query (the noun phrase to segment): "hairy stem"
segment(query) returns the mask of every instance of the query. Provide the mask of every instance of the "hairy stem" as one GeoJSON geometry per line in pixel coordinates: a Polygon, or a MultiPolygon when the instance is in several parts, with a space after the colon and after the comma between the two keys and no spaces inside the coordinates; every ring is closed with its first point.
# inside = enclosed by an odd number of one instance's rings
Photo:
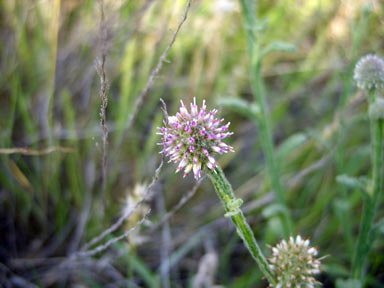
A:
{"type": "Polygon", "coordinates": [[[259,267],[270,283],[270,284],[275,285],[276,281],[272,272],[259,246],[258,245],[253,232],[247,222],[244,215],[241,210],[240,207],[242,200],[240,199],[236,199],[231,186],[224,174],[221,168],[216,168],[215,171],[208,170],[208,174],[217,192],[217,193],[223,204],[227,213],[226,212],[226,216],[231,218],[236,228],[237,233],[241,237],[245,244],[245,245],[259,266],[259,267]]]}
{"type": "MultiPolygon", "coordinates": [[[[350,80],[353,76],[355,63],[357,62],[358,51],[364,36],[367,32],[367,25],[370,13],[367,13],[362,11],[361,16],[356,28],[352,33],[353,40],[352,41],[352,45],[350,49],[351,60],[345,76],[343,80],[343,85],[345,88],[342,92],[340,99],[338,110],[340,112],[340,129],[337,131],[339,142],[341,144],[346,137],[347,131],[344,127],[346,118],[344,111],[347,105],[348,97],[354,93],[354,86],[350,80]]],[[[352,229],[351,218],[351,206],[347,189],[344,185],[340,185],[341,199],[348,204],[340,215],[340,219],[347,247],[352,261],[354,256],[354,246],[352,229]]],[[[347,171],[345,166],[346,162],[345,147],[341,145],[337,145],[335,156],[338,174],[343,174],[347,171]]]]}
{"type": "MultiPolygon", "coordinates": [[[[354,278],[361,279],[363,276],[363,270],[366,258],[371,247],[372,236],[371,236],[372,228],[376,211],[382,190],[383,172],[383,135],[384,121],[381,119],[376,119],[370,118],[372,151],[371,153],[373,169],[372,180],[372,185],[369,189],[369,194],[365,200],[361,225],[357,246],[355,252],[353,274],[354,278]]],[[[375,98],[375,92],[374,90],[370,92],[370,105],[373,105],[375,98]]]]}
{"type": "Polygon", "coordinates": [[[267,107],[264,92],[262,85],[261,72],[261,59],[259,59],[260,46],[257,33],[253,33],[256,28],[256,18],[253,11],[251,1],[241,0],[246,30],[249,56],[251,63],[251,79],[254,96],[260,108],[260,112],[258,116],[257,121],[260,131],[262,144],[266,159],[268,171],[271,181],[272,188],[278,202],[282,207],[283,212],[281,215],[281,219],[284,231],[285,238],[288,238],[293,231],[293,226],[290,214],[286,204],[285,193],[280,178],[280,169],[276,162],[271,127],[267,111],[267,107]]]}
{"type": "Polygon", "coordinates": [[[265,97],[263,91],[262,87],[262,83],[260,75],[260,69],[257,67],[255,67],[253,73],[252,81],[255,97],[260,107],[260,116],[258,121],[263,149],[266,157],[267,166],[271,181],[272,188],[275,194],[277,201],[283,208],[283,213],[281,214],[284,233],[285,238],[288,238],[292,231],[292,222],[286,203],[285,192],[281,183],[280,174],[280,170],[279,166],[276,162],[274,147],[272,137],[272,132],[270,127],[269,118],[267,112],[265,97]]]}

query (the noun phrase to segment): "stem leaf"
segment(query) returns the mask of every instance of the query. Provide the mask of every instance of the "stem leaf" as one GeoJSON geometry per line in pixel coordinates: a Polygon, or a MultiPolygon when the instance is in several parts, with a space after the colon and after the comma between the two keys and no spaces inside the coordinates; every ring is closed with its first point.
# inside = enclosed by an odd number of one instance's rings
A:
{"type": "Polygon", "coordinates": [[[358,177],[360,178],[349,176],[344,174],[336,177],[336,181],[340,184],[346,186],[346,187],[359,190],[363,195],[366,199],[366,197],[370,197],[368,193],[369,181],[366,177],[358,177]]]}
{"type": "Polygon", "coordinates": [[[347,280],[341,279],[337,279],[336,282],[336,288],[360,288],[362,286],[360,281],[355,279],[345,279],[347,280]]]}
{"type": "Polygon", "coordinates": [[[308,138],[305,134],[301,133],[298,133],[293,135],[288,138],[280,145],[277,156],[280,162],[291,152],[296,148],[304,143],[308,138]]]}
{"type": "Polygon", "coordinates": [[[277,51],[288,52],[292,52],[296,51],[296,46],[293,44],[285,42],[279,41],[275,41],[265,47],[261,52],[260,59],[263,59],[264,57],[272,52],[277,51]]]}
{"type": "Polygon", "coordinates": [[[254,120],[258,118],[260,113],[260,107],[255,103],[250,103],[242,99],[238,98],[227,98],[223,99],[220,99],[218,103],[220,105],[230,109],[246,117],[254,120]]]}
{"type": "Polygon", "coordinates": [[[287,214],[288,212],[287,208],[282,205],[278,203],[276,203],[269,205],[263,209],[262,214],[265,218],[269,218],[274,216],[283,214],[287,214]]]}

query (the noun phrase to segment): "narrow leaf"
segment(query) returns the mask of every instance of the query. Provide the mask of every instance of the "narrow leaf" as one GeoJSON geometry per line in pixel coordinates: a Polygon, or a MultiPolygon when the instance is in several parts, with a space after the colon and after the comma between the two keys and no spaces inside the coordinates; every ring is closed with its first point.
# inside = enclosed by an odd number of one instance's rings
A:
{"type": "Polygon", "coordinates": [[[359,191],[363,192],[364,197],[370,197],[367,191],[369,186],[369,180],[365,177],[358,177],[360,178],[353,177],[346,175],[340,175],[336,177],[336,181],[341,184],[346,186],[346,187],[354,189],[358,189],[359,191]]]}
{"type": "Polygon", "coordinates": [[[258,116],[260,112],[260,108],[257,104],[253,103],[250,103],[244,100],[237,98],[227,98],[223,99],[219,99],[218,104],[222,106],[230,109],[246,117],[253,119],[257,119],[258,116]]]}
{"type": "Polygon", "coordinates": [[[306,142],[307,138],[308,137],[304,134],[302,133],[299,133],[295,134],[286,139],[279,147],[278,152],[278,159],[282,160],[290,153],[299,146],[306,142]]]}
{"type": "Polygon", "coordinates": [[[296,51],[296,49],[295,45],[288,43],[279,41],[275,41],[265,47],[261,52],[260,59],[264,58],[264,57],[270,53],[275,51],[292,52],[296,51]]]}

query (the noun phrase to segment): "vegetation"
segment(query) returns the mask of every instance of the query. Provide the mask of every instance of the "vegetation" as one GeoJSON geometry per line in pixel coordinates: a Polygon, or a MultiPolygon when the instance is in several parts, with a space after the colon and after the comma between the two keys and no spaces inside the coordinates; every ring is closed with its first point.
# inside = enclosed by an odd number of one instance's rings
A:
{"type": "Polygon", "coordinates": [[[308,276],[312,284],[320,283],[325,287],[382,287],[384,283],[384,222],[382,181],[383,149],[382,87],[366,87],[354,81],[354,69],[359,59],[368,54],[384,56],[382,44],[384,7],[380,1],[282,0],[269,1],[233,0],[170,0],[116,1],[110,0],[60,1],[9,0],[0,2],[0,189],[0,287],[265,287],[276,284],[276,273],[266,266],[260,270],[230,221],[245,229],[251,253],[260,255],[259,263],[281,259],[291,264],[288,249],[283,257],[269,247],[281,243],[300,248],[316,269],[315,250],[321,260],[320,273],[308,276]],[[199,106],[205,100],[208,110],[218,109],[217,117],[230,121],[231,136],[223,140],[234,152],[214,156],[220,173],[205,169],[196,180],[191,172],[184,178],[175,172],[177,166],[160,154],[162,138],[157,132],[180,108],[180,100],[189,105],[195,96],[199,106]],[[218,196],[231,195],[233,203],[220,203],[218,196]]]}

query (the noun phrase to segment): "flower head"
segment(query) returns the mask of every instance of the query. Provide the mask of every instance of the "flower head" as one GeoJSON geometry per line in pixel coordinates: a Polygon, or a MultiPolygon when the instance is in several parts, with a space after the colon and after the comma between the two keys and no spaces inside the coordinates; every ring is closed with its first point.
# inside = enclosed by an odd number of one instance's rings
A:
{"type": "Polygon", "coordinates": [[[379,88],[384,88],[384,60],[378,56],[369,54],[363,57],[356,65],[354,72],[354,79],[356,82],[358,87],[362,89],[368,90],[374,88],[378,89],[379,88]]]}
{"type": "Polygon", "coordinates": [[[165,122],[165,127],[161,127],[159,133],[163,138],[163,142],[158,144],[163,145],[163,150],[159,153],[163,153],[170,158],[169,162],[179,163],[176,172],[184,169],[184,178],[192,169],[196,180],[201,176],[201,171],[206,167],[214,171],[217,166],[216,162],[212,155],[214,152],[220,154],[234,151],[232,147],[221,141],[234,133],[228,132],[229,122],[221,126],[224,119],[217,119],[215,116],[218,111],[214,109],[209,112],[206,111],[205,99],[200,110],[196,103],[196,98],[190,105],[190,112],[181,100],[180,110],[173,116],[169,116],[165,122]]]}
{"type": "Polygon", "coordinates": [[[276,287],[280,288],[295,287],[314,287],[314,285],[318,283],[313,276],[320,273],[320,260],[315,258],[318,252],[314,247],[309,246],[309,240],[303,240],[299,235],[296,238],[290,237],[289,241],[282,240],[279,244],[272,248],[272,257],[268,259],[272,270],[275,273],[278,283],[276,287]]]}

